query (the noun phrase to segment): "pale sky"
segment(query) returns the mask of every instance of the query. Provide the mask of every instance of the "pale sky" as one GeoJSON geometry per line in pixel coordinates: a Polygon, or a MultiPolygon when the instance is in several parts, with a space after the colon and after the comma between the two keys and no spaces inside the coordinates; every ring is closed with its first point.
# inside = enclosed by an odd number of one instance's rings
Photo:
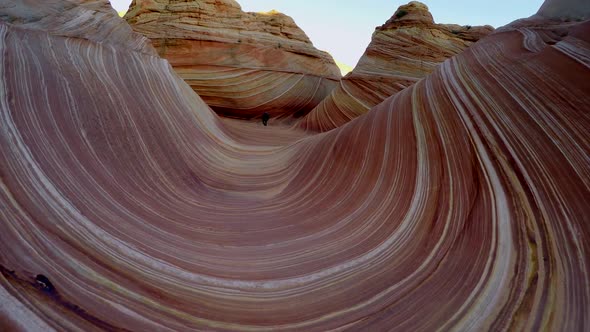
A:
{"type": "MultiPolygon", "coordinates": [[[[268,11],[274,9],[292,17],[299,27],[303,29],[317,48],[329,52],[338,61],[354,67],[369,43],[375,27],[380,26],[391,17],[398,7],[410,1],[381,0],[237,0],[245,11],[268,11]]],[[[422,0],[429,8],[434,18],[436,23],[453,23],[463,25],[484,25],[488,24],[497,27],[502,26],[520,18],[528,17],[536,13],[544,1],[542,0],[422,0]]],[[[132,0],[111,0],[112,5],[118,11],[126,10],[132,0]]]]}

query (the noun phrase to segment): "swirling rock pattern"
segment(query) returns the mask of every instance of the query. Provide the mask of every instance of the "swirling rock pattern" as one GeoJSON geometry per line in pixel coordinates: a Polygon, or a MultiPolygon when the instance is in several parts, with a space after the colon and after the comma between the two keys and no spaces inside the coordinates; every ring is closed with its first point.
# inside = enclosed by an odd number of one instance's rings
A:
{"type": "Polygon", "coordinates": [[[117,12],[113,9],[107,1],[67,0],[48,0],[37,6],[37,0],[18,1],[6,0],[0,0],[0,20],[28,29],[33,29],[47,32],[55,36],[82,38],[105,45],[127,48],[140,52],[152,55],[157,54],[146,37],[133,31],[130,26],[122,24],[117,12]]]}
{"type": "Polygon", "coordinates": [[[341,126],[352,119],[361,115],[387,98],[415,83],[431,72],[442,62],[450,57],[459,53],[476,41],[494,31],[492,26],[467,26],[435,24],[427,6],[419,2],[413,1],[408,4],[399,7],[390,20],[375,30],[370,44],[354,70],[343,78],[337,88],[309,114],[299,123],[300,127],[315,131],[326,131],[341,126]]]}
{"type": "MultiPolygon", "coordinates": [[[[522,24],[493,35],[439,66],[430,76],[381,103],[370,112],[331,132],[313,135],[281,128],[247,125],[248,138],[236,134],[237,121],[221,121],[164,60],[129,47],[63,36],[4,22],[0,23],[0,325],[1,329],[52,330],[230,330],[234,331],[417,330],[529,330],[582,331],[590,329],[590,205],[590,108],[590,23],[535,21],[528,27],[522,24]],[[38,273],[48,277],[55,289],[48,289],[35,280],[38,273]]],[[[32,6],[45,6],[45,1],[27,1],[32,6]]]]}
{"type": "Polygon", "coordinates": [[[232,0],[163,1],[134,0],[125,17],[135,31],[140,32],[151,39],[160,56],[167,59],[182,78],[218,113],[228,117],[247,118],[259,116],[266,111],[274,117],[303,116],[323,100],[336,85],[341,76],[339,69],[330,55],[315,48],[305,34],[290,17],[274,11],[266,13],[244,13],[238,3],[232,0]]]}

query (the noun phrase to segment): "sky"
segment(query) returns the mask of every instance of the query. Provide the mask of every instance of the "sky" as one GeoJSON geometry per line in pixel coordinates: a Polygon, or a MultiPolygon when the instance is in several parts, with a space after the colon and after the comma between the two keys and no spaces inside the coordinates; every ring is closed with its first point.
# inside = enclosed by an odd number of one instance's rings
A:
{"type": "MultiPolygon", "coordinates": [[[[237,0],[245,11],[250,11],[254,12],[276,10],[291,16],[309,37],[316,48],[329,52],[337,61],[354,67],[370,42],[374,29],[387,21],[400,5],[407,4],[409,0],[404,1],[388,0],[237,0]]],[[[450,23],[475,26],[488,24],[497,28],[520,18],[528,17],[536,13],[544,1],[542,0],[422,0],[429,8],[436,23],[450,23]]],[[[114,8],[119,12],[127,9],[131,0],[110,0],[114,8]]]]}

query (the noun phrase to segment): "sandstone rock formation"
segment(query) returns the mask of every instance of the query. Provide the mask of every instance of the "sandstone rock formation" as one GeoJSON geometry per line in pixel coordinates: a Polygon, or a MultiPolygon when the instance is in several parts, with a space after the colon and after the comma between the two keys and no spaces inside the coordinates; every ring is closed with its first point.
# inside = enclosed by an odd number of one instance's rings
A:
{"type": "MultiPolygon", "coordinates": [[[[431,75],[380,104],[365,115],[327,133],[310,134],[272,146],[252,138],[281,134],[281,128],[248,127],[250,140],[241,139],[231,129],[240,122],[221,121],[164,60],[115,40],[103,44],[88,35],[69,36],[11,23],[5,7],[0,7],[0,172],[0,330],[132,330],[315,331],[338,330],[375,331],[393,329],[404,331],[461,330],[586,331],[590,325],[590,205],[590,116],[590,31],[590,22],[546,23],[536,18],[533,26],[518,25],[494,34],[440,65],[431,75]],[[41,274],[54,286],[48,290],[41,274]]],[[[116,30],[116,19],[94,27],[97,35],[116,30]]],[[[26,10],[48,9],[46,0],[26,0],[26,10]]],[[[86,8],[88,23],[103,12],[86,8]]],[[[64,8],[76,2],[62,0],[64,8]]]]}
{"type": "Polygon", "coordinates": [[[150,38],[161,56],[169,61],[178,73],[215,111],[226,116],[246,118],[260,115],[265,111],[277,116],[303,115],[315,107],[336,85],[341,73],[330,55],[315,48],[305,34],[289,16],[273,11],[266,13],[244,13],[235,0],[161,1],[134,0],[125,16],[134,29],[150,38]]]}
{"type": "Polygon", "coordinates": [[[552,19],[569,20],[573,19],[578,21],[590,19],[590,5],[587,0],[546,0],[538,12],[541,17],[552,19]]]}
{"type": "Polygon", "coordinates": [[[301,127],[316,131],[325,131],[338,127],[364,113],[390,96],[413,84],[433,71],[435,67],[448,58],[462,51],[476,41],[493,31],[492,26],[467,26],[435,24],[427,6],[419,2],[413,1],[408,4],[399,7],[390,20],[375,30],[370,44],[352,72],[344,77],[338,87],[300,123],[301,127]]]}
{"type": "Polygon", "coordinates": [[[42,6],[33,6],[35,0],[18,1],[6,0],[0,0],[0,20],[28,29],[42,30],[55,36],[82,38],[105,45],[127,48],[156,56],[155,50],[151,47],[148,39],[142,35],[134,32],[130,26],[122,23],[116,12],[107,1],[65,0],[50,0],[44,1],[42,6]]]}

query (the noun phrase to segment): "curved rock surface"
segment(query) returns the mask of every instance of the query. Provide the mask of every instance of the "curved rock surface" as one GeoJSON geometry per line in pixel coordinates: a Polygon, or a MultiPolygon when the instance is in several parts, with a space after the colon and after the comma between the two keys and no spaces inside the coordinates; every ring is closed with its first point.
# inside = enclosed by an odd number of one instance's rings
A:
{"type": "Polygon", "coordinates": [[[390,20],[375,30],[370,44],[354,70],[343,78],[337,88],[309,114],[300,122],[299,126],[314,131],[326,131],[341,126],[352,119],[361,115],[387,98],[413,84],[430,73],[443,61],[461,52],[475,42],[493,31],[492,26],[467,26],[435,24],[427,6],[419,2],[414,1],[399,7],[390,20]]]}
{"type": "Polygon", "coordinates": [[[152,55],[157,54],[146,37],[133,31],[130,26],[122,23],[117,13],[110,5],[109,1],[63,0],[45,0],[42,5],[36,6],[37,0],[16,1],[8,0],[0,0],[0,20],[28,29],[32,29],[44,31],[56,36],[79,38],[87,39],[100,44],[126,48],[152,55]]]}
{"type": "MultiPolygon", "coordinates": [[[[523,330],[582,331],[590,329],[590,205],[590,108],[590,45],[590,22],[558,24],[539,29],[542,23],[538,18],[534,26],[518,26],[490,36],[438,67],[432,75],[388,99],[363,116],[330,132],[312,135],[275,126],[265,127],[248,122],[243,128],[234,120],[220,120],[173,70],[166,61],[118,43],[104,44],[85,38],[71,38],[0,21],[0,330],[230,330],[234,331],[419,330],[523,330]]],[[[31,6],[44,7],[45,1],[27,1],[31,6]]]]}
{"type": "Polygon", "coordinates": [[[590,19],[590,5],[587,0],[546,0],[538,12],[540,16],[552,19],[568,20],[572,19],[577,21],[590,19]]]}
{"type": "Polygon", "coordinates": [[[134,29],[151,39],[160,56],[167,59],[182,78],[218,113],[230,117],[247,118],[259,116],[265,111],[274,116],[300,116],[307,113],[329,94],[342,76],[330,54],[316,49],[305,34],[289,16],[273,11],[266,13],[247,13],[242,11],[238,3],[232,0],[165,1],[134,0],[125,16],[134,29]]]}

